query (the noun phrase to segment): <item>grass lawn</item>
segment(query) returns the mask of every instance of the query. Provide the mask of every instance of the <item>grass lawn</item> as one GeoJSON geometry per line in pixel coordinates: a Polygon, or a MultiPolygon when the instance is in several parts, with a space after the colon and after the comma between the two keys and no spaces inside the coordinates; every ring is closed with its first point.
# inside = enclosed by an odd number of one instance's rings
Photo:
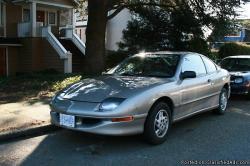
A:
{"type": "Polygon", "coordinates": [[[35,73],[25,74],[17,76],[5,78],[0,78],[0,104],[4,104],[7,103],[24,101],[33,102],[37,100],[49,100],[55,93],[68,85],[78,81],[84,78],[83,75],[79,74],[61,74],[55,73],[41,72],[39,73],[35,73]]]}

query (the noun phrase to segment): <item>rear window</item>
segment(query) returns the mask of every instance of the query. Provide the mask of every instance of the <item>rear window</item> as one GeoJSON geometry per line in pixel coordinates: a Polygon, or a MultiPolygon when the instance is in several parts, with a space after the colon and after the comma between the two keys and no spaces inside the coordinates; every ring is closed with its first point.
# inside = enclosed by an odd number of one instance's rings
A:
{"type": "Polygon", "coordinates": [[[209,74],[212,73],[216,72],[217,69],[215,65],[212,61],[205,57],[202,57],[203,60],[205,64],[207,71],[209,74]]]}
{"type": "Polygon", "coordinates": [[[221,61],[221,67],[229,71],[250,71],[250,58],[227,58],[221,61]]]}

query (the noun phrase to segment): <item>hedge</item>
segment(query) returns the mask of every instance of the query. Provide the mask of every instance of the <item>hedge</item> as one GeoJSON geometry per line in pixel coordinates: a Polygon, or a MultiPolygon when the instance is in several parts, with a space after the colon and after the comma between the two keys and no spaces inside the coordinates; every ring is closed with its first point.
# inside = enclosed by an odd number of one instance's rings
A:
{"type": "Polygon", "coordinates": [[[222,59],[229,56],[240,55],[250,55],[250,45],[248,45],[240,43],[227,43],[222,46],[221,47],[219,51],[219,58],[222,59]]]}

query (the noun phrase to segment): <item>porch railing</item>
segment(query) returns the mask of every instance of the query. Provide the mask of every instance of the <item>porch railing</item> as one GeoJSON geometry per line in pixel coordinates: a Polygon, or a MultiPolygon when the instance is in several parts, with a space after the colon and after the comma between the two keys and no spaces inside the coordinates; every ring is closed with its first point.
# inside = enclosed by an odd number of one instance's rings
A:
{"type": "MultiPolygon", "coordinates": [[[[18,23],[18,37],[31,37],[32,35],[31,23],[29,22],[21,22],[23,23],[18,23]]],[[[37,22],[36,25],[36,35],[37,37],[41,37],[42,36],[41,31],[42,26],[43,28],[43,23],[39,22],[37,22]]]]}
{"type": "Polygon", "coordinates": [[[56,51],[59,54],[60,58],[60,59],[64,59],[64,72],[67,73],[71,73],[72,71],[72,54],[64,48],[64,47],[53,34],[51,31],[51,27],[49,26],[47,27],[42,27],[42,37],[46,38],[51,45],[56,51]]]}
{"type": "Polygon", "coordinates": [[[61,30],[64,30],[64,37],[61,38],[63,38],[70,39],[83,54],[84,55],[85,55],[85,51],[86,47],[85,44],[75,32],[74,34],[74,30],[73,27],[69,26],[64,27],[66,28],[61,28],[61,30]]]}
{"type": "Polygon", "coordinates": [[[22,22],[24,23],[19,23],[18,26],[18,37],[30,37],[31,35],[31,23],[29,22],[22,22]]]}

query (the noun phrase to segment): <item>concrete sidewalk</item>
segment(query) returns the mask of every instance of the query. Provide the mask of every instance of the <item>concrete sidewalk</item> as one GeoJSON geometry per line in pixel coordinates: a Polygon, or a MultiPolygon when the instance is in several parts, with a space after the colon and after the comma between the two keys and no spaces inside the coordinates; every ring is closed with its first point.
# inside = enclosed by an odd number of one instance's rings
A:
{"type": "Polygon", "coordinates": [[[50,116],[49,101],[47,100],[33,100],[35,101],[27,102],[22,102],[3,104],[0,105],[0,140],[7,138],[11,138],[17,136],[22,136],[22,133],[27,135],[30,131],[35,132],[39,132],[39,130],[46,130],[46,129],[51,127],[50,122],[50,116]]]}

